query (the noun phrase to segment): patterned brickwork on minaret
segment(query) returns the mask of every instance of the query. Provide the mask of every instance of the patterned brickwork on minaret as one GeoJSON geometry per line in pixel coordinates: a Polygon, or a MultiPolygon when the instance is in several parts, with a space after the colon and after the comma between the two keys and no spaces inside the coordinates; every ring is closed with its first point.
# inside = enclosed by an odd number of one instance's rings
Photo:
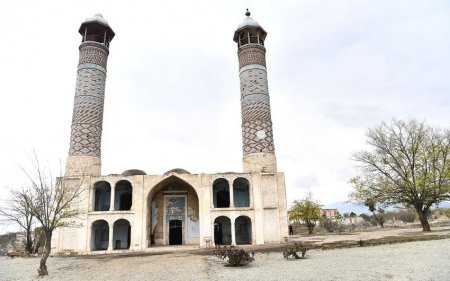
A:
{"type": "Polygon", "coordinates": [[[107,60],[109,52],[109,43],[114,36],[114,33],[101,15],[96,15],[86,20],[80,28],[80,33],[83,37],[83,41],[79,48],[79,60],[72,120],[69,156],[67,163],[66,172],[66,176],[83,175],[101,175],[101,143],[105,89],[107,60]]]}
{"type": "Polygon", "coordinates": [[[105,86],[106,78],[106,63],[108,55],[108,49],[104,46],[95,42],[85,42],[80,47],[80,56],[78,70],[72,122],[69,156],[91,156],[100,157],[101,153],[101,142],[103,115],[105,86]]]}
{"type": "Polygon", "coordinates": [[[234,41],[238,43],[239,70],[241,91],[242,134],[243,144],[243,156],[244,172],[268,172],[273,173],[277,171],[273,137],[272,124],[270,108],[270,100],[268,88],[264,41],[267,34],[259,24],[250,17],[250,13],[246,13],[247,17],[235,32],[234,41]]]}

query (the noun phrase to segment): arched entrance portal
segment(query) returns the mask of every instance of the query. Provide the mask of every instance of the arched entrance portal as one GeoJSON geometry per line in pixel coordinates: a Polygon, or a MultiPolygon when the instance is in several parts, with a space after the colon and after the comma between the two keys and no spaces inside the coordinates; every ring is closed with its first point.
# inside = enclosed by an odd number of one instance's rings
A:
{"type": "Polygon", "coordinates": [[[197,194],[193,187],[183,180],[175,176],[170,176],[152,188],[148,196],[147,236],[148,246],[155,245],[167,245],[196,244],[200,244],[199,221],[199,202],[197,194]]]}

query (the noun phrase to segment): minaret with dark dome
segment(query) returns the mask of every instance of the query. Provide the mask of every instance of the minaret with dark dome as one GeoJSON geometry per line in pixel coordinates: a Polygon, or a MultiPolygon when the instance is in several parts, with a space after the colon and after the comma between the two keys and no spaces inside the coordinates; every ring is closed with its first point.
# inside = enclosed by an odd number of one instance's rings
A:
{"type": "Polygon", "coordinates": [[[242,129],[243,151],[243,166],[244,172],[249,173],[254,172],[277,173],[277,168],[276,159],[274,147],[269,95],[267,77],[267,72],[265,54],[266,50],[264,44],[267,33],[257,22],[250,17],[250,13],[247,8],[246,17],[236,30],[233,39],[238,45],[239,69],[241,97],[242,129]]]}
{"type": "Polygon", "coordinates": [[[92,17],[86,19],[79,28],[79,32],[82,36],[82,41],[79,47],[79,61],[77,73],[76,87],[73,111],[69,156],[67,161],[66,172],[66,176],[99,176],[101,173],[101,143],[103,116],[107,61],[109,53],[109,45],[115,34],[107,22],[101,14],[97,14],[92,17]]]}

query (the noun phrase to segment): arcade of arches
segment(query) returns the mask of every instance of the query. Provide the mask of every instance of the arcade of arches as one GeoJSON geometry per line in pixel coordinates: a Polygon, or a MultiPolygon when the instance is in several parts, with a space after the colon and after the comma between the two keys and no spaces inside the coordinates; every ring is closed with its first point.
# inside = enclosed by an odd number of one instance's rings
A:
{"type": "Polygon", "coordinates": [[[103,220],[98,220],[92,223],[91,228],[91,237],[90,250],[93,251],[107,250],[111,248],[115,250],[126,249],[130,249],[131,231],[131,226],[129,221],[125,219],[118,219],[113,223],[112,232],[112,240],[110,240],[110,227],[107,221],[103,220]]]}
{"type": "Polygon", "coordinates": [[[93,211],[127,211],[131,210],[132,202],[132,186],[130,182],[126,180],[122,180],[117,182],[114,189],[112,189],[109,182],[105,181],[99,181],[94,184],[93,191],[93,211]],[[112,194],[111,190],[114,190],[112,194]]]}
{"type": "Polygon", "coordinates": [[[214,221],[214,243],[217,245],[230,245],[234,244],[239,245],[248,244],[252,244],[252,226],[251,219],[246,216],[240,216],[235,219],[234,226],[234,236],[232,230],[231,221],[228,217],[224,216],[218,216],[214,221]],[[232,243],[234,239],[234,243],[232,243]]]}
{"type": "Polygon", "coordinates": [[[214,208],[233,208],[250,207],[250,186],[249,182],[246,178],[240,177],[233,181],[232,195],[230,194],[230,190],[229,183],[225,178],[219,178],[213,181],[213,204],[214,208]]]}

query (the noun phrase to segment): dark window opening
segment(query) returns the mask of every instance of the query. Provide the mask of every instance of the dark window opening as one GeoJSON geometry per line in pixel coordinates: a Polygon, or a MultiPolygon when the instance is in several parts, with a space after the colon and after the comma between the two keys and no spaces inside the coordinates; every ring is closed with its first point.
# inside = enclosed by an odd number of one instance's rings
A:
{"type": "Polygon", "coordinates": [[[109,243],[109,226],[107,222],[103,220],[98,220],[100,221],[96,221],[92,224],[91,231],[91,251],[106,250],[108,249],[109,243]]]}
{"type": "Polygon", "coordinates": [[[128,249],[130,248],[131,236],[131,227],[129,221],[128,221],[124,219],[119,219],[114,223],[113,232],[114,249],[128,249]]]}
{"type": "Polygon", "coordinates": [[[111,187],[109,183],[104,181],[101,181],[94,184],[94,211],[107,211],[110,209],[111,191],[111,187]]]}
{"type": "Polygon", "coordinates": [[[249,207],[250,205],[249,190],[249,182],[247,179],[243,178],[237,178],[233,183],[233,192],[234,206],[237,207],[249,207]]]}
{"type": "Polygon", "coordinates": [[[125,180],[124,180],[117,182],[115,189],[115,195],[114,210],[125,211],[130,210],[132,205],[132,187],[130,182],[125,180]]]}
{"type": "Polygon", "coordinates": [[[251,227],[252,229],[251,223],[251,219],[245,216],[241,216],[235,219],[235,235],[236,243],[237,245],[248,244],[252,244],[252,232],[251,227]]]}
{"type": "Polygon", "coordinates": [[[213,184],[213,200],[214,208],[226,208],[230,207],[230,201],[229,184],[227,180],[222,178],[218,179],[216,179],[213,184]]]}
{"type": "Polygon", "coordinates": [[[232,240],[231,233],[231,222],[229,218],[224,216],[219,216],[221,217],[216,218],[214,222],[214,243],[217,245],[231,245],[232,240]]]}

